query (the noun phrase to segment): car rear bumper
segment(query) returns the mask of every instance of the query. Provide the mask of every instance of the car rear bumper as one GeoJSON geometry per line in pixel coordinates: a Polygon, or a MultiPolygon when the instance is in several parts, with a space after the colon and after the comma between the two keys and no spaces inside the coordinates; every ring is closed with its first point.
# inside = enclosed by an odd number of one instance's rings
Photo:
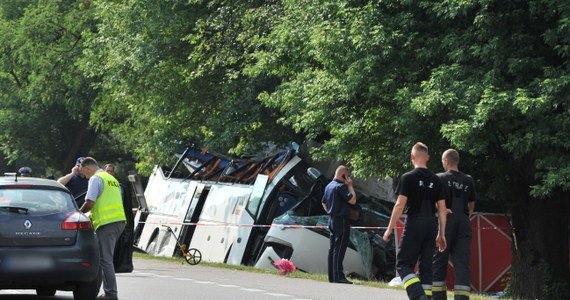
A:
{"type": "Polygon", "coordinates": [[[88,282],[92,281],[96,278],[99,267],[99,252],[98,245],[95,238],[91,239],[79,239],[77,244],[72,246],[34,247],[0,247],[0,288],[24,286],[28,287],[49,286],[59,283],[74,282],[88,282]]]}

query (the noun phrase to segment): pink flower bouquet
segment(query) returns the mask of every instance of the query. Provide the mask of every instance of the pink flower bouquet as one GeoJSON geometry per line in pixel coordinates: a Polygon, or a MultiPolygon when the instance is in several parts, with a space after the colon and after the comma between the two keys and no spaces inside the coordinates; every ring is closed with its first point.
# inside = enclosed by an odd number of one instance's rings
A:
{"type": "Polygon", "coordinates": [[[296,270],[296,266],[290,261],[286,259],[281,259],[279,260],[274,262],[274,265],[278,267],[281,274],[284,275],[292,272],[296,270]]]}

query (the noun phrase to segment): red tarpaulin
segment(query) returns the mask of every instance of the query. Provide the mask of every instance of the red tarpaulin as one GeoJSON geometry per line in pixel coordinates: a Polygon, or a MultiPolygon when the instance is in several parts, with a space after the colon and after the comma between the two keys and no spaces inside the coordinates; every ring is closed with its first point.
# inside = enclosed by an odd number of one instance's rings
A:
{"type": "MultiPolygon", "coordinates": [[[[506,284],[505,280],[509,275],[512,255],[511,238],[511,231],[508,217],[498,214],[478,213],[471,217],[472,230],[471,261],[471,287],[474,292],[495,292],[504,291],[506,284]]],[[[453,290],[454,284],[454,273],[452,265],[450,261],[448,268],[447,285],[449,291],[453,290]]],[[[403,230],[400,229],[395,231],[399,242],[403,230]]],[[[403,226],[404,217],[398,224],[398,226],[403,226]]]]}
{"type": "MultiPolygon", "coordinates": [[[[511,266],[512,252],[512,245],[511,231],[508,216],[494,214],[478,213],[471,218],[472,230],[471,259],[471,286],[473,291],[478,292],[498,292],[504,290],[511,266]]],[[[454,285],[454,273],[451,261],[448,268],[447,284],[448,290],[452,290],[454,285]]]]}

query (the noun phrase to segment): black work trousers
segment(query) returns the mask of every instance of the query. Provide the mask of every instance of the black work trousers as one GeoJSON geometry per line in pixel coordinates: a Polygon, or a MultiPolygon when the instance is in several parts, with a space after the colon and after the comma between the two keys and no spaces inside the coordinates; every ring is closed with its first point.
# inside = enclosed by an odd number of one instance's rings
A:
{"type": "Polygon", "coordinates": [[[424,214],[426,215],[410,216],[407,217],[396,262],[396,269],[401,278],[409,298],[413,300],[418,299],[423,295],[432,296],[432,280],[433,278],[432,265],[433,252],[436,246],[437,226],[437,218],[432,214],[424,214]],[[414,271],[417,262],[419,265],[419,271],[417,277],[414,271]]]}
{"type": "Polygon", "coordinates": [[[350,236],[350,222],[348,217],[339,216],[330,216],[328,225],[330,232],[330,246],[328,256],[328,274],[329,282],[337,282],[340,280],[346,279],[344,274],[343,263],[350,236]]]}
{"type": "Polygon", "coordinates": [[[454,296],[454,300],[468,300],[470,295],[471,274],[470,265],[472,231],[469,217],[463,213],[454,213],[448,215],[446,229],[446,235],[447,247],[444,252],[435,251],[433,266],[434,271],[433,276],[433,300],[447,300],[446,289],[446,285],[447,267],[450,256],[453,263],[455,275],[454,296]]]}

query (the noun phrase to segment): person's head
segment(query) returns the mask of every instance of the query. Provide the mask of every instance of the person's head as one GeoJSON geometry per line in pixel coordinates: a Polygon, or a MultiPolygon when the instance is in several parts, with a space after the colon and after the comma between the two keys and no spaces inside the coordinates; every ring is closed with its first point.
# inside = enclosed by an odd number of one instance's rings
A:
{"type": "Polygon", "coordinates": [[[18,171],[22,177],[31,177],[32,175],[32,171],[30,167],[21,167],[18,171]]]}
{"type": "Polygon", "coordinates": [[[337,179],[343,181],[345,180],[345,175],[346,177],[350,176],[350,172],[348,168],[346,166],[342,165],[341,165],[337,167],[335,173],[335,179],[337,179]]]}
{"type": "Polygon", "coordinates": [[[82,177],[86,175],[81,171],[81,165],[82,161],[86,158],[82,157],[78,157],[76,160],[75,167],[73,169],[74,172],[77,172],[76,176],[77,175],[78,175],[82,177]]]}
{"type": "Polygon", "coordinates": [[[103,169],[105,169],[103,170],[113,176],[115,176],[115,168],[113,164],[106,164],[103,169]]]}
{"type": "Polygon", "coordinates": [[[412,147],[411,154],[411,158],[413,163],[415,167],[425,167],[427,166],[427,162],[429,159],[429,152],[428,148],[424,143],[418,142],[412,147]]]}
{"type": "Polygon", "coordinates": [[[456,150],[452,149],[447,149],[442,155],[442,163],[444,170],[458,170],[458,167],[460,158],[459,154],[456,150]]]}
{"type": "Polygon", "coordinates": [[[90,157],[85,157],[87,158],[84,158],[80,165],[81,172],[88,178],[92,177],[99,168],[100,168],[97,162],[94,158],[90,157]]]}

